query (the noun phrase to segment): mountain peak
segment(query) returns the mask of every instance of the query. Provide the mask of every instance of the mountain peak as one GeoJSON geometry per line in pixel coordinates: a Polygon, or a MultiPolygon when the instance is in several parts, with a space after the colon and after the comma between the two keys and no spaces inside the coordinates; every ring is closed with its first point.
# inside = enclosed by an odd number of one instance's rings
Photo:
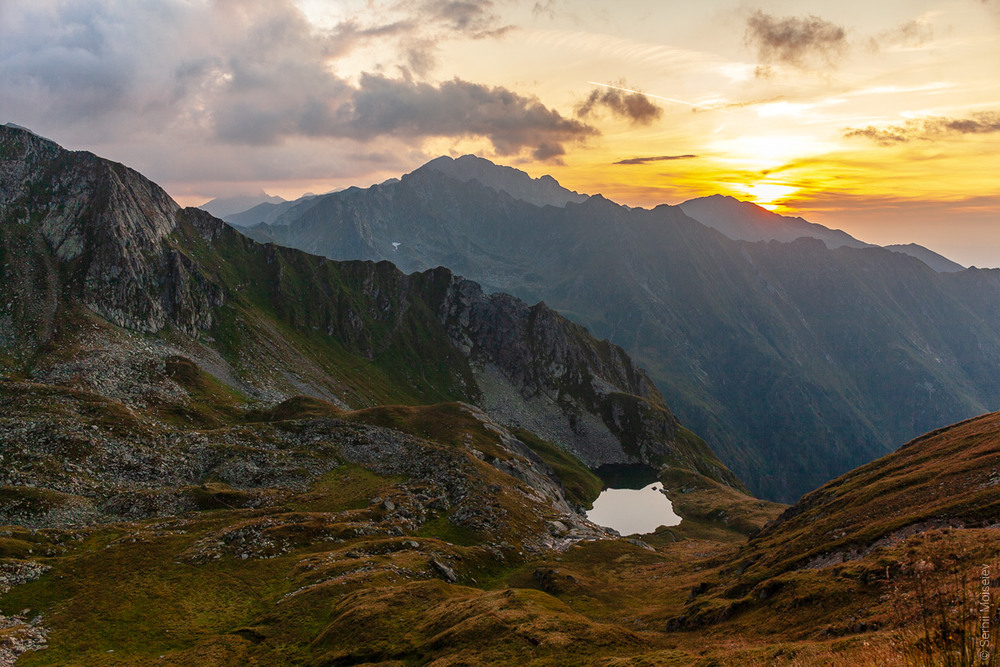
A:
{"type": "Polygon", "coordinates": [[[427,170],[436,171],[459,181],[466,182],[474,180],[497,191],[505,192],[515,198],[539,206],[548,205],[562,207],[571,202],[578,203],[586,200],[588,196],[564,188],[550,175],[534,178],[522,171],[512,167],[498,165],[485,158],[469,154],[454,159],[448,156],[441,156],[430,161],[416,171],[427,170]]]}
{"type": "Polygon", "coordinates": [[[0,221],[20,221],[40,241],[12,253],[8,275],[26,313],[37,310],[39,319],[50,323],[28,337],[44,342],[51,334],[58,303],[67,296],[50,290],[59,276],[68,277],[79,302],[116,325],[148,332],[160,331],[171,321],[183,330],[196,330],[211,320],[205,306],[213,299],[212,288],[193,275],[183,259],[170,247],[169,238],[177,228],[180,208],[161,188],[133,170],[89,153],[68,151],[26,129],[1,126],[0,131],[0,221]],[[50,287],[41,292],[33,286],[38,279],[50,287]],[[57,269],[52,258],[64,266],[57,269]]]}
{"type": "Polygon", "coordinates": [[[216,217],[223,219],[229,216],[243,212],[261,204],[283,204],[286,200],[281,197],[268,195],[261,187],[254,192],[228,197],[215,198],[197,207],[216,217]]]}
{"type": "Polygon", "coordinates": [[[678,205],[685,214],[706,226],[715,229],[731,239],[755,242],[773,240],[789,242],[801,237],[815,238],[824,242],[831,249],[843,246],[858,247],[872,247],[844,232],[807,221],[800,217],[783,216],[772,212],[754,203],[740,200],[731,196],[716,194],[687,201],[678,205]]]}

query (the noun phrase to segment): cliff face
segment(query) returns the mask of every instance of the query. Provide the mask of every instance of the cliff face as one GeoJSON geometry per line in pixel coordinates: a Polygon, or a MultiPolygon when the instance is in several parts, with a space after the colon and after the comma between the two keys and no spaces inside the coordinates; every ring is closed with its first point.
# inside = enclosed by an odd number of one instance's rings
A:
{"type": "Polygon", "coordinates": [[[620,462],[621,449],[634,459],[651,463],[666,460],[739,487],[737,479],[713,456],[705,457],[706,446],[682,428],[651,380],[619,346],[592,337],[583,327],[568,321],[543,303],[532,306],[504,293],[485,294],[479,284],[459,278],[441,267],[413,276],[453,342],[472,362],[484,406],[509,424],[528,428],[558,441],[586,440],[591,443],[587,451],[576,452],[591,465],[620,462]],[[491,381],[498,375],[519,391],[515,397],[491,381]],[[563,423],[546,422],[544,415],[556,413],[569,416],[563,423]]]}
{"type": "Polygon", "coordinates": [[[736,486],[740,484],[701,441],[682,430],[653,385],[620,348],[596,339],[542,304],[531,307],[507,294],[485,295],[479,286],[440,268],[406,276],[388,262],[335,262],[287,248],[257,244],[203,211],[179,208],[160,188],[132,170],[85,153],[71,153],[24,130],[0,127],[0,238],[7,279],[0,288],[0,302],[7,304],[0,326],[0,343],[9,367],[42,379],[60,378],[98,388],[115,385],[116,396],[146,395],[136,405],[161,400],[102,378],[107,369],[80,359],[114,358],[150,370],[137,386],[158,387],[156,397],[172,393],[164,376],[167,358],[189,358],[226,387],[243,393],[252,401],[279,401],[297,394],[313,395],[346,407],[459,400],[479,404],[499,423],[526,428],[572,451],[589,464],[638,461],[682,465],[736,486]],[[116,327],[147,336],[143,339],[107,332],[95,337],[80,307],[116,327]]]}
{"type": "Polygon", "coordinates": [[[178,206],[162,189],[129,168],[100,159],[89,153],[64,151],[53,143],[23,130],[6,127],[2,128],[2,166],[0,170],[0,222],[4,235],[4,253],[12,308],[20,307],[22,315],[35,316],[41,325],[40,340],[45,342],[59,298],[75,298],[115,325],[147,332],[161,331],[168,322],[189,333],[212,326],[212,308],[222,302],[221,290],[204,279],[192,262],[168,242],[177,225],[178,206]]]}

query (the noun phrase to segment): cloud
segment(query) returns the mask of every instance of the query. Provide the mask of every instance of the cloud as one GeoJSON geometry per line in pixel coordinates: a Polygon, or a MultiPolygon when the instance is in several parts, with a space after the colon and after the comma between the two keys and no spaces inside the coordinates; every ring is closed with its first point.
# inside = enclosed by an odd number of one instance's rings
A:
{"type": "Polygon", "coordinates": [[[500,16],[494,12],[495,3],[490,0],[430,0],[422,5],[420,15],[443,23],[447,29],[465,34],[475,39],[501,36],[513,29],[513,25],[502,23],[500,16]]]}
{"type": "Polygon", "coordinates": [[[598,130],[583,122],[562,116],[559,112],[546,107],[536,98],[522,95],[503,87],[491,87],[457,79],[434,85],[365,74],[348,100],[329,114],[324,126],[303,128],[304,133],[326,134],[363,140],[379,136],[411,137],[430,136],[452,137],[479,136],[488,138],[499,155],[513,155],[526,148],[531,149],[538,160],[564,154],[563,143],[596,135],[598,130]]]}
{"type": "Polygon", "coordinates": [[[681,160],[698,158],[698,155],[689,154],[684,155],[659,156],[653,157],[637,157],[620,160],[612,163],[616,165],[642,165],[652,162],[681,160]]]}
{"type": "MultiPolygon", "coordinates": [[[[496,9],[497,2],[493,0],[424,0],[420,2],[402,0],[396,4],[394,14],[405,18],[395,22],[408,25],[410,34],[399,41],[399,46],[408,69],[421,76],[425,76],[437,66],[439,44],[450,39],[459,38],[477,40],[502,37],[516,29],[515,25],[504,22],[496,9]]],[[[381,26],[376,23],[375,30],[381,26]]]]}
{"type": "Polygon", "coordinates": [[[818,63],[830,67],[846,52],[848,45],[846,29],[816,16],[779,18],[756,9],[748,18],[744,40],[747,45],[755,49],[760,65],[757,70],[758,77],[770,75],[772,65],[788,65],[801,69],[809,69],[818,63]]]}
{"type": "MultiPolygon", "coordinates": [[[[594,89],[583,102],[576,106],[576,115],[580,118],[585,118],[596,114],[598,109],[603,109],[608,111],[613,115],[624,119],[635,125],[647,125],[662,117],[663,109],[651,102],[649,98],[640,92],[629,92],[612,88],[594,89]]],[[[622,88],[626,87],[623,81],[618,84],[622,88]]]]}
{"type": "Polygon", "coordinates": [[[536,16],[544,15],[551,19],[556,18],[556,0],[539,0],[534,3],[532,10],[532,13],[536,16]]]}
{"type": "Polygon", "coordinates": [[[933,39],[933,27],[925,20],[911,20],[889,30],[883,31],[868,39],[868,51],[877,52],[886,47],[914,47],[921,46],[933,39]]]}
{"type": "Polygon", "coordinates": [[[882,127],[870,126],[863,128],[849,128],[844,131],[844,138],[862,138],[867,139],[881,146],[893,146],[916,140],[934,140],[954,136],[986,134],[1000,132],[1000,111],[975,113],[969,118],[932,117],[910,120],[900,124],[882,127]]]}
{"type": "Polygon", "coordinates": [[[161,0],[155,3],[123,3],[112,0],[2,0],[0,20],[0,117],[63,137],[74,136],[90,147],[104,142],[127,143],[137,136],[148,139],[150,150],[170,151],[164,136],[201,144],[275,147],[296,138],[326,138],[368,143],[377,139],[404,139],[412,146],[430,138],[484,138],[502,156],[526,152],[541,160],[563,155],[566,143],[598,134],[593,126],[549,108],[533,96],[458,79],[440,82],[415,80],[433,69],[434,51],[443,33],[481,40],[507,32],[492,3],[443,0],[409,3],[323,28],[313,25],[292,0],[161,0]],[[381,72],[350,79],[337,73],[339,60],[362,47],[377,47],[401,67],[398,79],[381,72]]]}

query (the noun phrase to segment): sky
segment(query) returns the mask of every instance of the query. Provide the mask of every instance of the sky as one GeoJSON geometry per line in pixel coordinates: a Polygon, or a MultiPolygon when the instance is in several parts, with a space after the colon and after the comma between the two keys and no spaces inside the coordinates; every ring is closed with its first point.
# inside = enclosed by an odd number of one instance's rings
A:
{"type": "Polygon", "coordinates": [[[704,0],[698,3],[660,0],[341,0],[0,0],[0,121],[21,124],[72,149],[84,149],[127,164],[155,180],[183,205],[262,190],[288,198],[379,182],[412,170],[438,155],[477,154],[535,175],[553,174],[565,187],[645,208],[717,193],[752,201],[784,215],[798,215],[877,244],[918,242],[969,266],[1000,267],[1000,0],[704,0]]]}

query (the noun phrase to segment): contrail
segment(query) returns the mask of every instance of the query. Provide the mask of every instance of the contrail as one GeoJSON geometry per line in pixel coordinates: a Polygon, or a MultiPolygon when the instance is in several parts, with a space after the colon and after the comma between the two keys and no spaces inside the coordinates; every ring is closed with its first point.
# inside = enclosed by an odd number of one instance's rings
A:
{"type": "Polygon", "coordinates": [[[721,109],[715,109],[681,100],[647,93],[640,91],[612,85],[592,81],[588,81],[588,84],[604,87],[630,93],[642,95],[648,97],[677,103],[700,109],[726,112],[721,109]]]}

